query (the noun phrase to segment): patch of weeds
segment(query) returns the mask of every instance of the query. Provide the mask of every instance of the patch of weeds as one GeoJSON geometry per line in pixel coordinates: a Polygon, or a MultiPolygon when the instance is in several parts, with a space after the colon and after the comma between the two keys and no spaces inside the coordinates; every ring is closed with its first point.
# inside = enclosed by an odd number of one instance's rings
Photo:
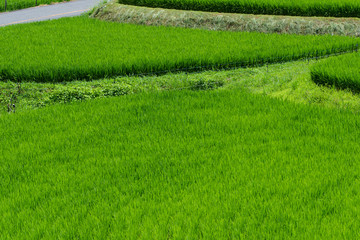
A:
{"type": "Polygon", "coordinates": [[[201,77],[197,79],[190,80],[190,85],[192,90],[210,90],[215,89],[221,87],[225,84],[225,81],[220,79],[208,79],[201,77]]]}
{"type": "Polygon", "coordinates": [[[55,104],[64,103],[68,103],[78,101],[85,101],[97,98],[113,97],[144,92],[171,90],[180,90],[184,89],[201,90],[212,90],[224,86],[225,82],[222,78],[217,78],[212,75],[202,74],[194,74],[179,73],[175,74],[169,74],[161,76],[135,77],[122,77],[111,79],[105,79],[93,81],[77,81],[73,82],[52,84],[44,83],[25,83],[21,84],[21,91],[18,91],[19,85],[12,82],[0,82],[0,104],[1,108],[0,112],[6,112],[10,97],[14,95],[17,100],[16,105],[19,110],[31,108],[39,108],[55,104]]]}

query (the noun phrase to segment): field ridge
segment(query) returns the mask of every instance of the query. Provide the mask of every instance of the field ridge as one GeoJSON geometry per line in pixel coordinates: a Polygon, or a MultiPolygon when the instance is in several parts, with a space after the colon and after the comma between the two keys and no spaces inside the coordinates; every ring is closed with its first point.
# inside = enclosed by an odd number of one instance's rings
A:
{"type": "Polygon", "coordinates": [[[360,20],[356,18],[332,18],[279,16],[240,14],[204,12],[144,7],[120,4],[115,2],[111,2],[107,4],[99,6],[91,12],[91,17],[103,20],[124,23],[128,23],[144,25],[159,26],[169,26],[191,28],[214,30],[239,31],[270,33],[292,34],[313,35],[320,35],[327,34],[332,35],[355,36],[360,36],[360,20]]]}

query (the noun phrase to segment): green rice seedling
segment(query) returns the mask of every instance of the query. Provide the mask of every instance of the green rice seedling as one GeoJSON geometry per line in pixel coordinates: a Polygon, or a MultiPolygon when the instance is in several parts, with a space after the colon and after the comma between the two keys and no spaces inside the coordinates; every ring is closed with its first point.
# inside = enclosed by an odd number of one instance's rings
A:
{"type": "Polygon", "coordinates": [[[158,74],[171,71],[196,71],[212,68],[242,67],[259,65],[268,63],[281,62],[345,51],[353,48],[355,44],[360,42],[357,38],[325,36],[308,36],[269,34],[240,32],[221,32],[204,30],[141,26],[104,22],[83,17],[79,17],[22,25],[11,26],[0,29],[0,79],[18,81],[55,82],[70,81],[78,79],[96,79],[110,76],[153,73],[158,74]]]}
{"type": "Polygon", "coordinates": [[[355,220],[359,214],[360,132],[356,131],[360,124],[358,115],[351,112],[294,104],[244,92],[239,89],[232,90],[163,92],[156,94],[141,94],[56,106],[0,117],[0,227],[1,239],[185,239],[270,239],[278,238],[359,239],[360,222],[355,220]]]}
{"type": "Polygon", "coordinates": [[[118,0],[119,3],[132,5],[153,7],[158,8],[163,8],[189,10],[193,10],[213,12],[241,13],[254,14],[283,15],[304,16],[347,17],[360,17],[360,2],[357,0],[282,0],[195,0],[197,1],[191,0],[118,0]]]}
{"type": "Polygon", "coordinates": [[[354,53],[336,57],[330,58],[319,62],[311,68],[311,75],[312,79],[315,83],[330,86],[334,86],[341,89],[349,89],[355,92],[360,92],[360,53],[354,53]]]}
{"type": "Polygon", "coordinates": [[[61,2],[68,1],[70,0],[10,0],[4,1],[6,0],[1,0],[0,3],[0,12],[9,11],[27,8],[45,4],[50,4],[56,2],[61,2]]]}

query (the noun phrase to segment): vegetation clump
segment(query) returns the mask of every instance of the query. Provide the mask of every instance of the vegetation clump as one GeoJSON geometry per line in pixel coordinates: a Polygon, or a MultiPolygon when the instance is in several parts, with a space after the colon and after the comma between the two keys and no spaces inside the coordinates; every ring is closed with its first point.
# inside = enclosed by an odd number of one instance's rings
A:
{"type": "Polygon", "coordinates": [[[349,89],[355,92],[360,93],[360,53],[354,53],[341,56],[331,58],[321,61],[315,65],[311,69],[311,75],[312,79],[315,83],[329,86],[333,86],[340,89],[349,89]]]}

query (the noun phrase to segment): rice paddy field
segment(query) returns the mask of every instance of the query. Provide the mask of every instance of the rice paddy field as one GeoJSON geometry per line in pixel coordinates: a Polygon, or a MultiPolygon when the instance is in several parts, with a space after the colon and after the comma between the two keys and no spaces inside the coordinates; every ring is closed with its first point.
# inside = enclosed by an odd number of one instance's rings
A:
{"type": "MultiPolygon", "coordinates": [[[[0,239],[237,239],[359,239],[360,167],[360,99],[358,38],[347,36],[275,34],[202,30],[173,27],[135,25],[101,21],[83,16],[0,28],[0,239]]],[[[234,0],[162,1],[141,0],[139,5],[210,11],[245,10],[250,6],[256,11],[276,11],[270,14],[320,13],[353,15],[359,5],[356,1],[251,1],[234,0]]]]}
{"type": "Polygon", "coordinates": [[[358,53],[354,53],[341,56],[327,59],[318,63],[311,69],[311,73],[313,81],[317,83],[330,86],[334,86],[338,88],[345,89],[347,88],[353,91],[358,92],[360,91],[360,54],[358,53]]]}
{"type": "Polygon", "coordinates": [[[238,13],[255,14],[278,15],[305,16],[341,17],[360,17],[360,2],[356,0],[118,0],[119,3],[124,4],[161,8],[204,11],[209,12],[219,12],[238,13]]]}
{"type": "Polygon", "coordinates": [[[61,2],[68,1],[70,0],[7,0],[7,3],[5,3],[5,0],[1,0],[0,3],[0,12],[16,10],[32,7],[45,4],[50,4],[56,2],[61,2]],[[5,10],[5,6],[6,4],[6,8],[5,10]]]}
{"type": "Polygon", "coordinates": [[[359,131],[354,131],[360,124],[358,115],[351,112],[295,104],[262,96],[249,94],[239,89],[194,92],[190,91],[174,91],[155,94],[141,94],[52,107],[0,118],[1,135],[0,142],[0,197],[0,230],[3,239],[178,239],[225,239],[234,238],[245,239],[274,238],[358,238],[360,225],[357,220],[359,197],[359,131]]]}
{"type": "Polygon", "coordinates": [[[218,68],[240,66],[252,66],[270,63],[294,60],[302,58],[322,56],[328,54],[351,50],[360,42],[358,38],[335,36],[310,36],[233,32],[224,32],[164,27],[152,27],[124,24],[110,23],[82,17],[65,19],[32,24],[11,26],[0,29],[1,54],[0,59],[0,79],[18,81],[54,82],[69,81],[77,79],[94,79],[118,75],[122,75],[176,71],[184,69],[188,71],[211,68],[218,68]]]}

